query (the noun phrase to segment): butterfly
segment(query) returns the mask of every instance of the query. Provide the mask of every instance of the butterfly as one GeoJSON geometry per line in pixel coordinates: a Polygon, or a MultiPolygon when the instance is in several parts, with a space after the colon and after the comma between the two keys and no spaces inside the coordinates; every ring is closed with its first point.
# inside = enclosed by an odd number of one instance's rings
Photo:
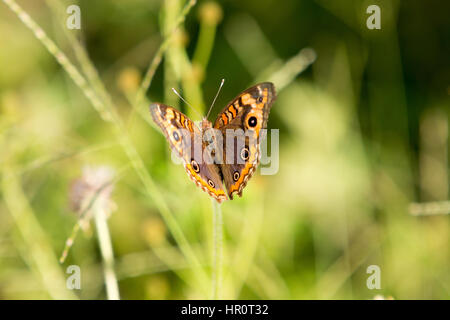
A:
{"type": "Polygon", "coordinates": [[[150,110],[153,120],[161,129],[175,154],[181,158],[188,176],[204,191],[220,203],[228,199],[232,200],[235,193],[242,197],[242,192],[258,165],[261,157],[260,146],[263,131],[267,126],[269,112],[276,97],[275,86],[269,82],[264,82],[255,85],[244,91],[232,100],[218,115],[213,124],[204,117],[199,128],[195,123],[185,115],[172,107],[159,103],[150,104],[150,110]],[[223,181],[227,191],[224,190],[223,181]]]}

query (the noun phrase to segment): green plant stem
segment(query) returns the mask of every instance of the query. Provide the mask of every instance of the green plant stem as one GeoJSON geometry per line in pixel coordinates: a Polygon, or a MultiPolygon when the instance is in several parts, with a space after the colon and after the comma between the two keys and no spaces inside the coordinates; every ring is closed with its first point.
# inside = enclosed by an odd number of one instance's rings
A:
{"type": "MultiPolygon", "coordinates": [[[[95,88],[95,90],[99,95],[107,104],[111,104],[111,97],[106,90],[104,85],[100,78],[98,73],[95,67],[91,61],[87,52],[87,51],[80,41],[77,38],[75,33],[64,26],[62,29],[69,42],[72,47],[76,57],[81,67],[81,68],[90,84],[95,88]]],[[[57,0],[46,0],[47,4],[51,8],[55,15],[59,15],[62,24],[64,24],[67,15],[60,15],[63,11],[65,14],[65,8],[64,4],[57,0]]]]}
{"type": "Polygon", "coordinates": [[[316,54],[314,50],[310,48],[304,48],[297,54],[291,58],[286,62],[276,71],[269,75],[264,71],[258,76],[256,78],[261,81],[269,81],[273,82],[276,86],[277,90],[280,91],[288,85],[293,82],[295,78],[314,62],[316,58],[316,54]]]}
{"type": "MultiPolygon", "coordinates": [[[[172,87],[179,91],[179,83],[181,75],[178,69],[176,56],[178,51],[182,49],[182,45],[181,36],[183,32],[181,26],[176,32],[178,33],[178,40],[172,41],[170,47],[168,47],[164,54],[164,102],[173,107],[178,108],[180,99],[172,92],[172,87]]],[[[165,0],[161,9],[162,17],[160,24],[161,32],[166,38],[174,28],[177,18],[180,14],[182,9],[182,2],[178,0],[165,0]]]]}
{"type": "Polygon", "coordinates": [[[37,38],[55,58],[59,64],[63,67],[75,83],[75,84],[81,88],[83,92],[93,105],[103,119],[107,121],[111,120],[110,113],[94,91],[91,88],[86,80],[76,67],[71,63],[67,57],[47,35],[43,29],[13,0],[2,0],[34,34],[37,38]]]}
{"type": "Polygon", "coordinates": [[[94,214],[95,222],[103,263],[104,276],[105,280],[107,295],[108,300],[120,300],[117,278],[114,269],[114,258],[110,235],[108,226],[107,221],[107,213],[98,206],[97,207],[94,214]]]}
{"type": "Polygon", "coordinates": [[[215,199],[212,199],[213,215],[213,255],[212,278],[212,299],[216,300],[220,298],[219,295],[221,286],[222,274],[222,267],[223,245],[223,219],[222,215],[221,206],[215,199]]]}
{"type": "Polygon", "coordinates": [[[184,21],[191,8],[196,4],[196,0],[189,0],[185,7],[183,9],[179,17],[176,21],[172,30],[169,32],[156,53],[144,77],[136,95],[135,107],[140,108],[143,101],[146,93],[150,86],[154,75],[162,59],[164,54],[173,38],[178,28],[184,21]]]}
{"type": "Polygon", "coordinates": [[[211,56],[211,54],[214,44],[217,26],[217,24],[211,24],[201,21],[199,38],[198,42],[196,46],[196,51],[194,52],[193,63],[195,63],[202,68],[202,72],[205,72],[206,69],[211,56]]]}
{"type": "Polygon", "coordinates": [[[25,245],[22,251],[22,255],[26,263],[30,265],[31,269],[37,273],[41,279],[42,284],[46,289],[51,298],[56,299],[77,299],[76,295],[70,290],[66,289],[65,276],[59,266],[57,258],[54,253],[48,239],[39,223],[33,210],[22,188],[17,172],[13,166],[5,165],[3,171],[3,176],[1,190],[6,206],[12,217],[25,245]]]}
{"type": "MultiPolygon", "coordinates": [[[[89,84],[83,76],[67,57],[46,34],[44,30],[13,0],[2,0],[35,35],[55,58],[72,79],[79,87],[94,107],[100,114],[103,120],[113,123],[114,132],[123,149],[130,161],[134,169],[144,186],[147,196],[153,200],[179,247],[190,263],[195,271],[194,273],[199,283],[203,284],[207,283],[207,277],[197,257],[190,246],[182,231],[159,190],[146,169],[142,159],[139,155],[130,138],[125,126],[112,105],[103,101],[100,97],[89,85],[89,84]]],[[[177,25],[183,22],[186,15],[191,7],[195,4],[195,0],[190,0],[183,10],[182,15],[177,21],[177,25]]],[[[141,87],[145,93],[151,81],[146,81],[141,87]]],[[[153,79],[151,75],[147,80],[153,79]]]]}

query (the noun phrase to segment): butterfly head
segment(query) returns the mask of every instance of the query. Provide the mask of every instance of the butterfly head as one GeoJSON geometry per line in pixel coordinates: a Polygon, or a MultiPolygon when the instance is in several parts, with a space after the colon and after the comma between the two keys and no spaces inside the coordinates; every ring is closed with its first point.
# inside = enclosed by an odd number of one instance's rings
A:
{"type": "Polygon", "coordinates": [[[214,142],[214,133],[209,130],[210,129],[212,129],[212,123],[205,118],[204,117],[201,123],[201,128],[203,137],[203,141],[207,143],[208,144],[210,144],[214,142]]]}
{"type": "Polygon", "coordinates": [[[212,123],[206,119],[206,117],[202,119],[201,124],[201,128],[203,132],[204,132],[209,129],[212,128],[212,123]]]}

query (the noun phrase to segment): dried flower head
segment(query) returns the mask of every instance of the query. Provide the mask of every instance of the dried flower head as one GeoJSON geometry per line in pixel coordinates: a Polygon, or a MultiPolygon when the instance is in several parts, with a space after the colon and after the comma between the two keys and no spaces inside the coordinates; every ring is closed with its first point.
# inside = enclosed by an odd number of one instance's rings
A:
{"type": "Polygon", "coordinates": [[[90,166],[85,166],[82,170],[82,174],[81,178],[76,179],[72,184],[69,195],[71,209],[79,215],[81,221],[83,221],[82,226],[84,230],[88,222],[92,217],[94,211],[100,210],[109,215],[116,207],[115,203],[111,200],[111,196],[114,186],[113,180],[114,178],[114,171],[111,167],[105,166],[92,167],[90,166]]]}

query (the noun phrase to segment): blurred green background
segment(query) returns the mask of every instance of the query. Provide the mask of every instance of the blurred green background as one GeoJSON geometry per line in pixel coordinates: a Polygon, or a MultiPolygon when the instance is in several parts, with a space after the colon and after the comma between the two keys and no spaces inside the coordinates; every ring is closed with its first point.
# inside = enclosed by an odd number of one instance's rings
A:
{"type": "Polygon", "coordinates": [[[51,53],[3,0],[0,4],[0,299],[107,299],[100,251],[93,219],[85,222],[63,264],[57,262],[78,220],[70,193],[86,166],[108,166],[116,172],[113,192],[104,196],[111,212],[108,222],[115,259],[114,267],[121,299],[204,299],[210,297],[213,251],[212,201],[189,180],[181,166],[172,163],[167,142],[149,119],[148,102],[158,101],[170,104],[197,120],[201,119],[185,107],[169,88],[174,87],[203,113],[212,100],[222,78],[227,79],[209,120],[235,95],[259,81],[274,81],[279,95],[270,115],[269,128],[280,128],[279,171],[274,175],[254,175],[240,198],[222,204],[224,224],[223,282],[218,289],[220,299],[373,299],[376,295],[397,299],[450,299],[450,225],[448,139],[450,79],[450,47],[449,4],[439,1],[234,0],[215,2],[200,1],[191,8],[184,1],[172,0],[85,1],[23,0],[17,2],[45,32],[75,66],[71,69],[58,52],[51,53]],[[67,6],[77,3],[81,9],[81,30],[66,29],[67,6]],[[81,269],[81,290],[66,290],[67,266],[78,265],[81,269]],[[381,8],[381,30],[368,30],[366,8],[373,3],[381,8]],[[369,290],[366,284],[369,265],[381,267],[381,289],[369,290]],[[81,75],[86,82],[74,82],[66,71],[81,75]],[[147,85],[138,87],[151,65],[147,85]]]}

